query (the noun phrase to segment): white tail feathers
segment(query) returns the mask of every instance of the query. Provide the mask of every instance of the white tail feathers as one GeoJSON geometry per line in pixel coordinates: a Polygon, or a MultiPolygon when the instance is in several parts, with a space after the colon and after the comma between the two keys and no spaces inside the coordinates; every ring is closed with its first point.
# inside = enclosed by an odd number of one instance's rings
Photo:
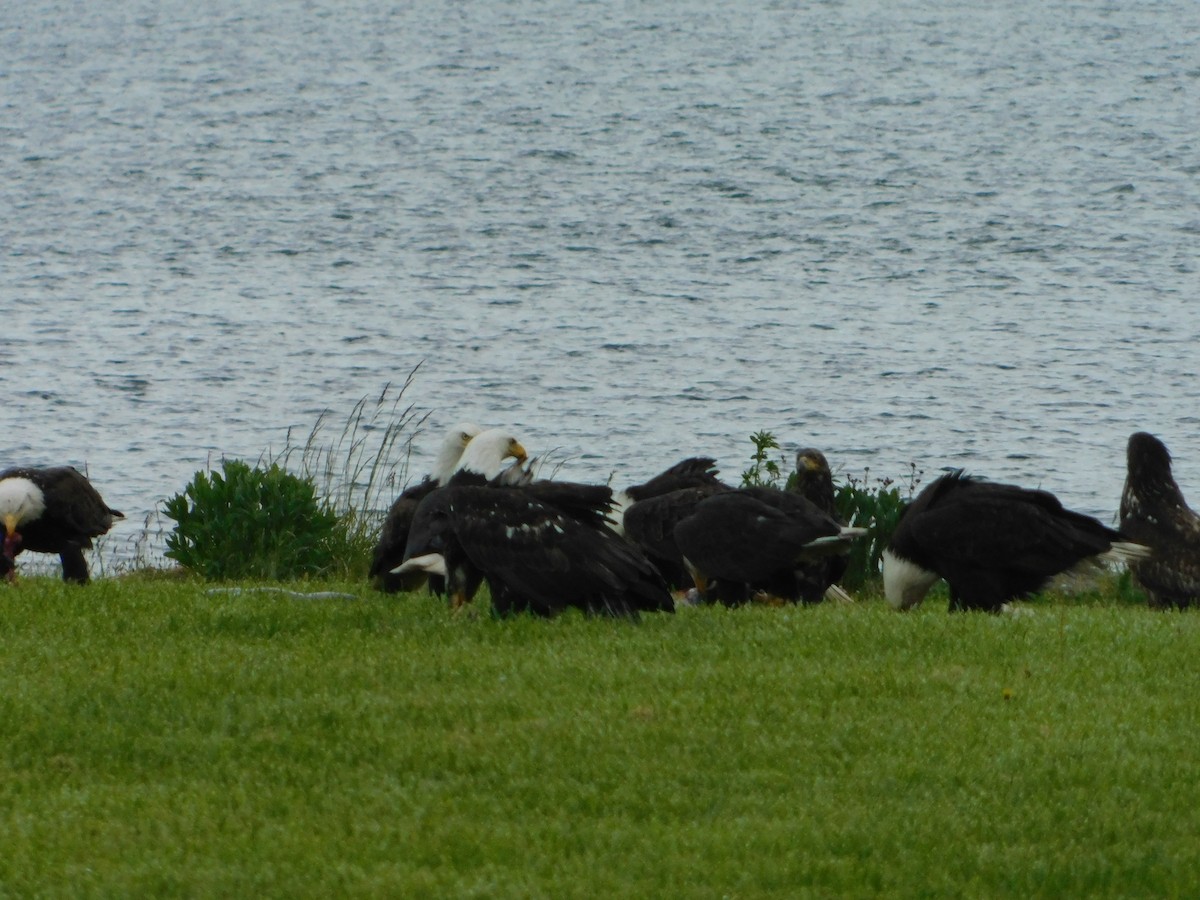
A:
{"type": "Polygon", "coordinates": [[[824,595],[826,600],[847,604],[852,604],[855,602],[852,596],[838,584],[831,584],[826,590],[824,595]]]}
{"type": "Polygon", "coordinates": [[[1131,542],[1119,541],[1113,543],[1110,549],[1099,557],[1103,560],[1127,565],[1148,559],[1152,556],[1152,550],[1149,546],[1131,542]]]}
{"type": "Polygon", "coordinates": [[[428,574],[448,577],[445,559],[440,553],[431,553],[408,559],[400,565],[390,570],[392,574],[406,574],[410,572],[420,571],[428,574]]]}
{"type": "Polygon", "coordinates": [[[854,539],[866,534],[866,528],[843,527],[838,534],[819,537],[803,545],[800,549],[800,558],[814,559],[824,556],[842,554],[848,552],[848,544],[854,539]]]}

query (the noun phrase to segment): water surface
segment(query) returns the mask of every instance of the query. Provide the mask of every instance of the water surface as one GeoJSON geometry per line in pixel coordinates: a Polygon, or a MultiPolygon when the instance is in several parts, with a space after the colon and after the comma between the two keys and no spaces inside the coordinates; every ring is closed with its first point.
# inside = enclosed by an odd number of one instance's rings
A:
{"type": "Polygon", "coordinates": [[[1200,91],[1200,6],[1188,0],[1126,4],[1005,2],[779,3],[749,14],[710,0],[668,4],[512,3],[122,3],[116,8],[34,1],[0,24],[0,351],[5,388],[3,462],[85,465],[110,502],[130,514],[109,543],[119,555],[162,501],[221,455],[257,457],[330,410],[333,422],[422,363],[406,397],[430,416],[415,444],[411,476],[424,472],[442,429],[461,419],[513,426],[535,452],[555,447],[568,477],[635,482],[687,454],[713,454],[732,477],[747,463],[750,432],[770,428],[789,448],[816,444],[840,470],[877,476],[950,466],[1054,490],[1070,505],[1110,520],[1119,502],[1125,438],[1137,428],[1159,433],[1177,455],[1180,483],[1200,493],[1195,301],[1200,189],[1195,97],[1200,91]]]}

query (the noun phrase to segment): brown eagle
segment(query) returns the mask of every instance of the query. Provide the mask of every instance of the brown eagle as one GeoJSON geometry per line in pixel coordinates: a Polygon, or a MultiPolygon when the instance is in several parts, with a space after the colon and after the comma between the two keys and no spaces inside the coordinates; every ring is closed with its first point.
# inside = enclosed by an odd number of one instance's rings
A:
{"type": "Polygon", "coordinates": [[[1187,504],[1172,474],[1171,456],[1163,442],[1149,433],[1139,432],[1130,436],[1127,447],[1127,474],[1120,506],[1120,528],[1129,538],[1152,548],[1152,558],[1133,563],[1130,568],[1154,608],[1186,608],[1200,600],[1200,518],[1187,504]]]}

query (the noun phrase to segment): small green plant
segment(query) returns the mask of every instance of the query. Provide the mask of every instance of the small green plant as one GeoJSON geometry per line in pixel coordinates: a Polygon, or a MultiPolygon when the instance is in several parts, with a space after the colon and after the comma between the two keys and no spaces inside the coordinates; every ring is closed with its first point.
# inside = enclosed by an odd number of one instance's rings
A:
{"type": "Polygon", "coordinates": [[[741,475],[743,487],[777,486],[782,476],[781,464],[771,457],[770,451],[781,448],[772,432],[761,430],[749,436],[755,448],[751,458],[751,465],[741,475]]]}
{"type": "Polygon", "coordinates": [[[198,471],[184,491],[165,501],[165,515],[177,524],[167,538],[166,556],[209,580],[246,578],[285,579],[328,574],[336,568],[347,541],[337,513],[317,498],[313,481],[292,475],[273,462],[267,468],[253,467],[241,460],[223,460],[220,472],[198,471]]]}
{"type": "Polygon", "coordinates": [[[199,471],[184,492],[166,501],[163,513],[177,524],[167,536],[165,556],[210,579],[254,578],[277,579],[316,576],[365,577],[385,512],[405,480],[414,437],[429,416],[403,400],[420,366],[416,365],[398,388],[388,383],[377,397],[364,397],[354,405],[338,434],[329,435],[330,410],[321,413],[301,444],[295,441],[295,432],[289,428],[282,451],[266,450],[254,466],[237,460],[223,462],[221,472],[199,471]]]}

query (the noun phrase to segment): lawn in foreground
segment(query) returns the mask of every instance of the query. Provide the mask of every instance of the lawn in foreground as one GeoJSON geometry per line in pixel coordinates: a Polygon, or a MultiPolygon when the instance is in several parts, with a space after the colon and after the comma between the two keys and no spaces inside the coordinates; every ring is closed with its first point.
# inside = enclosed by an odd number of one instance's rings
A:
{"type": "Polygon", "coordinates": [[[0,894],[521,896],[1076,895],[1191,895],[1200,885],[1200,763],[1194,749],[1200,710],[1200,617],[1126,606],[1041,604],[1024,616],[948,615],[941,603],[901,616],[879,602],[812,608],[689,609],[632,623],[568,616],[552,621],[452,614],[430,596],[386,597],[354,585],[355,600],[301,600],[273,594],[208,594],[202,584],[122,579],[77,588],[31,578],[0,593],[0,894]]]}

